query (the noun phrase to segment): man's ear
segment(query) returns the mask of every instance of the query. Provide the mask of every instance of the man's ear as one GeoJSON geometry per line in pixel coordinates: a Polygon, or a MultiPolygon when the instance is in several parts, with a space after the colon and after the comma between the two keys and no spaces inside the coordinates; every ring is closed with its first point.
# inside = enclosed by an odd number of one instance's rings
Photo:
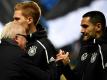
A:
{"type": "Polygon", "coordinates": [[[96,26],[96,31],[101,31],[102,27],[101,23],[97,23],[96,26]]]}
{"type": "Polygon", "coordinates": [[[33,18],[32,17],[28,17],[27,20],[28,24],[31,24],[33,22],[33,18]]]}
{"type": "Polygon", "coordinates": [[[18,45],[18,36],[14,36],[16,37],[13,39],[18,45]]]}

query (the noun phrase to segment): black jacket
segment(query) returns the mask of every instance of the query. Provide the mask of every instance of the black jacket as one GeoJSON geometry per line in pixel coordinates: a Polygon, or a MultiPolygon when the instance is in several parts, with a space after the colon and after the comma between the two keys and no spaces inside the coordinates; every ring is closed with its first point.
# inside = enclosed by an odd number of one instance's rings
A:
{"type": "Polygon", "coordinates": [[[78,75],[78,78],[77,76],[78,80],[107,80],[107,32],[105,31],[104,35],[100,38],[96,40],[94,39],[89,40],[87,44],[83,44],[83,46],[80,51],[79,59],[79,63],[76,69],[77,69],[76,72],[77,70],[76,74],[78,75]]]}
{"type": "Polygon", "coordinates": [[[47,34],[45,30],[40,30],[30,35],[30,37],[28,41],[29,41],[27,45],[27,49],[30,60],[32,60],[32,61],[36,68],[37,68],[41,71],[37,72],[39,76],[37,76],[36,80],[56,80],[57,76],[56,69],[55,56],[57,53],[57,51],[50,41],[47,37],[47,34]]]}
{"type": "Polygon", "coordinates": [[[61,73],[62,74],[64,74],[67,79],[68,80],[72,80],[70,79],[74,80],[72,74],[72,72],[69,66],[67,64],[66,66],[64,65],[63,64],[61,61],[55,62],[55,58],[57,53],[58,53],[58,51],[53,45],[47,37],[47,34],[43,27],[39,24],[38,24],[37,28],[37,32],[34,33],[29,36],[31,37],[28,37],[28,41],[29,41],[27,45],[27,49],[30,60],[32,60],[32,61],[36,68],[39,68],[37,69],[41,71],[37,72],[39,76],[37,76],[36,80],[60,80],[61,73]]]}
{"type": "Polygon", "coordinates": [[[32,63],[33,62],[29,60],[25,54],[26,54],[25,51],[20,48],[16,43],[16,42],[13,41],[9,39],[2,39],[0,45],[0,80],[37,80],[36,77],[39,76],[41,76],[37,73],[41,70],[37,70],[39,69],[35,67],[32,63]]]}

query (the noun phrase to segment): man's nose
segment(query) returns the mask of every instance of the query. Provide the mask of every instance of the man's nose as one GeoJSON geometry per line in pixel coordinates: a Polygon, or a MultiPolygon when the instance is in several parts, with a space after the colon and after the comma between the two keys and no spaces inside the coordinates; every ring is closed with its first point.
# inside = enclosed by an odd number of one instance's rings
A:
{"type": "Polygon", "coordinates": [[[84,33],[85,31],[85,29],[83,28],[81,28],[81,33],[84,33]]]}

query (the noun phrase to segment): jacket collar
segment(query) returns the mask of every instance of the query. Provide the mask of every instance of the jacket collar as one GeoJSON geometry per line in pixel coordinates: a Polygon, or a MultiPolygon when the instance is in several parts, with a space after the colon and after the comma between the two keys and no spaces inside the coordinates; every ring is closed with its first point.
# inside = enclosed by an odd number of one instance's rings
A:
{"type": "Polygon", "coordinates": [[[27,37],[28,42],[38,40],[42,38],[46,38],[47,36],[47,32],[44,30],[40,31],[39,31],[32,33],[29,35],[27,37]]]}

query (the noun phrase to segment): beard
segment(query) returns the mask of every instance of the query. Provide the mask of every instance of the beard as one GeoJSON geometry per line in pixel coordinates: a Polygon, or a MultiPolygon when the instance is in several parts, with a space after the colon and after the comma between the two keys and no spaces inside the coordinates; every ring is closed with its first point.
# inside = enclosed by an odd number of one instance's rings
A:
{"type": "Polygon", "coordinates": [[[95,36],[93,35],[87,34],[83,34],[82,36],[82,40],[85,42],[89,41],[95,38],[95,36]]]}

